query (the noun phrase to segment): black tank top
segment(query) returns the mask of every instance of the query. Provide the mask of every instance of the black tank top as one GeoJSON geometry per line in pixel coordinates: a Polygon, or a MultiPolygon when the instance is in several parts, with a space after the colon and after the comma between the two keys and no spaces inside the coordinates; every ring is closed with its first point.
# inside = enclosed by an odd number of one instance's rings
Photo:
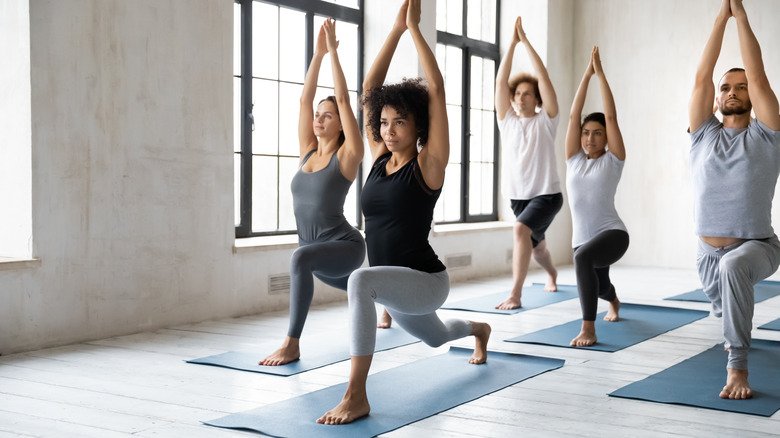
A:
{"type": "Polygon", "coordinates": [[[433,211],[441,190],[431,190],[425,183],[416,157],[407,163],[391,175],[387,175],[385,166],[392,154],[387,153],[376,160],[368,176],[361,195],[361,202],[365,220],[365,229],[368,257],[371,266],[402,266],[429,273],[445,271],[444,267],[428,241],[433,215],[433,211]]]}

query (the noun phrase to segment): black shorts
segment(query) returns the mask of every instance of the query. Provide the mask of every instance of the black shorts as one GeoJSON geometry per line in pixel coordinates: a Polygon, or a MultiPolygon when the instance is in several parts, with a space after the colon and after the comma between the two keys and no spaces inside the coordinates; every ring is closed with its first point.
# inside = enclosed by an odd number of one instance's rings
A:
{"type": "Polygon", "coordinates": [[[561,193],[546,195],[541,195],[528,200],[510,200],[511,207],[518,221],[531,229],[531,235],[533,247],[536,247],[541,241],[545,239],[545,232],[552,222],[557,213],[561,210],[563,202],[563,198],[561,193]]]}

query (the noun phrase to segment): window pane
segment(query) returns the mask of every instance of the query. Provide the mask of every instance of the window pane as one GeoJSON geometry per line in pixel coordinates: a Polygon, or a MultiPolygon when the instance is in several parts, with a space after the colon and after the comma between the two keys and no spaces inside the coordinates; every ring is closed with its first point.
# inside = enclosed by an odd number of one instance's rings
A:
{"type": "MultiPolygon", "coordinates": [[[[304,13],[284,8],[280,8],[279,15],[279,27],[281,31],[281,35],[279,59],[279,79],[288,81],[303,82],[305,66],[305,15],[304,13]]],[[[261,48],[268,43],[261,43],[261,48]]],[[[256,65],[258,61],[252,61],[256,65]]]]}
{"type": "Polygon", "coordinates": [[[482,108],[483,82],[483,63],[481,57],[471,56],[470,63],[471,61],[470,70],[470,108],[482,108]]]}
{"type": "Polygon", "coordinates": [[[278,159],[275,157],[267,157],[253,156],[252,207],[252,231],[264,231],[277,230],[278,199],[277,198],[278,182],[277,163],[278,159]]]}
{"type": "Polygon", "coordinates": [[[494,156],[495,140],[494,141],[495,133],[495,111],[482,111],[482,135],[481,144],[482,148],[481,157],[482,161],[491,163],[495,162],[494,156]]]}
{"type": "Polygon", "coordinates": [[[482,163],[470,163],[469,186],[469,214],[474,215],[491,214],[493,211],[493,165],[482,163]]]}
{"type": "Polygon", "coordinates": [[[475,39],[480,39],[482,34],[482,0],[467,0],[467,37],[475,39]]]}
{"type": "Polygon", "coordinates": [[[269,154],[273,155],[277,154],[279,141],[278,132],[279,128],[278,107],[278,83],[274,81],[255,79],[253,81],[253,96],[252,101],[254,105],[252,111],[254,118],[254,130],[252,133],[252,149],[254,154],[269,154]]]}
{"type": "Polygon", "coordinates": [[[358,0],[323,0],[327,2],[340,5],[348,7],[354,9],[359,9],[358,2],[358,0]]]}
{"type": "Polygon", "coordinates": [[[237,227],[240,223],[240,214],[241,180],[241,158],[240,154],[234,154],[234,204],[235,224],[237,227]]]}
{"type": "Polygon", "coordinates": [[[494,210],[493,188],[494,184],[494,174],[495,166],[491,163],[482,163],[482,193],[481,214],[492,214],[494,210]]]}
{"type": "Polygon", "coordinates": [[[463,34],[463,0],[446,0],[446,32],[461,35],[463,34]]]}
{"type": "Polygon", "coordinates": [[[234,19],[233,23],[234,33],[234,38],[233,45],[234,49],[233,53],[234,67],[234,75],[240,75],[241,71],[241,5],[234,2],[234,19]]]}
{"type": "Polygon", "coordinates": [[[445,83],[446,103],[460,105],[462,100],[462,49],[452,46],[445,46],[437,43],[436,55],[445,83]]]}
{"type": "Polygon", "coordinates": [[[357,47],[358,39],[358,25],[344,22],[337,23],[337,36],[339,40],[339,45],[338,50],[339,58],[347,83],[347,89],[357,91],[358,89],[358,61],[360,58],[357,47]]]}
{"type": "Polygon", "coordinates": [[[480,7],[482,21],[481,26],[481,40],[495,44],[497,15],[496,10],[496,0],[482,0],[481,9],[480,7]]]}
{"type": "MultiPolygon", "coordinates": [[[[260,77],[270,79],[278,79],[279,53],[278,49],[279,43],[279,7],[260,2],[253,2],[252,7],[252,54],[253,62],[252,71],[254,77],[260,77]]],[[[286,34],[285,40],[289,39],[286,34]]]]}
{"type": "Polygon", "coordinates": [[[482,136],[482,111],[473,109],[469,111],[470,122],[469,143],[469,161],[473,162],[482,160],[482,150],[481,146],[482,136]]]}
{"type": "Polygon", "coordinates": [[[483,69],[482,76],[482,108],[488,110],[494,110],[494,101],[495,93],[494,89],[495,85],[495,61],[491,59],[482,58],[482,65],[483,69]]]}
{"type": "Polygon", "coordinates": [[[296,229],[296,225],[292,201],[291,184],[292,179],[298,168],[299,162],[299,158],[279,158],[279,165],[280,167],[279,172],[280,176],[279,181],[279,221],[280,219],[279,230],[292,230],[296,229]]]}
{"type": "Polygon", "coordinates": [[[241,152],[241,103],[241,78],[234,78],[234,93],[233,100],[234,112],[233,116],[234,132],[234,152],[241,152]]]}
{"type": "Polygon", "coordinates": [[[459,164],[449,164],[446,169],[445,180],[444,186],[438,202],[434,216],[435,221],[440,222],[452,222],[460,220],[461,193],[460,188],[461,169],[459,164]]]}
{"type": "Polygon", "coordinates": [[[279,155],[299,156],[299,151],[298,129],[299,107],[299,101],[303,86],[296,84],[279,83],[279,104],[278,108],[279,116],[279,155]]]}
{"type": "Polygon", "coordinates": [[[462,111],[460,106],[451,105],[447,105],[447,111],[449,127],[450,152],[449,159],[449,163],[461,163],[462,157],[462,139],[463,135],[462,130],[462,123],[461,117],[462,111]]]}

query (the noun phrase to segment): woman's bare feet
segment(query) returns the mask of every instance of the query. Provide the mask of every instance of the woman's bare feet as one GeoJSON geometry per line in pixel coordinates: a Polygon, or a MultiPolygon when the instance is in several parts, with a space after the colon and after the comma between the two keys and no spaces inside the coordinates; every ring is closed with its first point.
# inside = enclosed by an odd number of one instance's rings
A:
{"type": "Polygon", "coordinates": [[[521,297],[520,293],[517,294],[511,293],[507,299],[495,306],[496,309],[503,310],[509,310],[516,309],[521,307],[521,297]]]}
{"type": "Polygon", "coordinates": [[[299,339],[295,338],[287,337],[281,347],[273,353],[257,363],[258,365],[271,366],[279,366],[298,360],[300,356],[299,339]]]}
{"type": "Polygon", "coordinates": [[[603,318],[605,321],[614,322],[619,321],[619,315],[620,303],[619,299],[615,298],[615,300],[609,302],[609,309],[607,313],[603,318]]]}
{"type": "Polygon", "coordinates": [[[387,309],[384,309],[383,313],[380,320],[377,325],[377,328],[386,329],[391,327],[392,322],[392,318],[388,312],[387,309]]]}
{"type": "Polygon", "coordinates": [[[727,368],[727,381],[719,395],[721,398],[728,399],[747,399],[751,398],[753,394],[748,382],[748,370],[740,370],[731,368],[727,368]]]}
{"type": "Polygon", "coordinates": [[[595,321],[583,321],[581,330],[580,334],[571,341],[570,345],[574,347],[582,347],[594,345],[597,341],[595,330],[595,321]]]}
{"type": "Polygon", "coordinates": [[[321,416],[316,422],[320,424],[333,425],[337,425],[350,423],[369,414],[370,410],[370,406],[368,402],[365,392],[363,395],[346,394],[339,404],[321,416]]]}
{"type": "Polygon", "coordinates": [[[484,364],[487,360],[487,345],[492,330],[489,324],[480,322],[474,322],[470,322],[472,329],[472,333],[475,337],[475,347],[474,352],[468,362],[472,364],[484,364]]]}

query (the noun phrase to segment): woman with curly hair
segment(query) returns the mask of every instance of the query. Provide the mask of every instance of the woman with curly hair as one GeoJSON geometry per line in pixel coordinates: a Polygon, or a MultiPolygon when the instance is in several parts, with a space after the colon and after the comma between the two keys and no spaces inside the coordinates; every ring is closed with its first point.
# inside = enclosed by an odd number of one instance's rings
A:
{"type": "Polygon", "coordinates": [[[348,223],[343,213],[343,206],[349,189],[357,175],[364,151],[362,139],[350,104],[345,77],[338,58],[334,21],[329,19],[321,26],[312,60],[307,73],[300,101],[299,134],[301,164],[291,183],[299,243],[291,258],[290,320],[287,335],[279,349],[259,362],[260,365],[277,366],[298,360],[300,356],[299,342],[314,292],[313,275],[332,287],[346,290],[348,276],[363,263],[365,256],[365,243],[360,233],[348,223]],[[326,53],[330,54],[336,95],[322,99],[314,112],[313,104],[321,62],[326,53]]]}
{"type": "Polygon", "coordinates": [[[362,206],[365,217],[366,238],[370,267],[356,270],[349,278],[348,294],[351,322],[351,368],[348,386],[341,402],[318,419],[321,424],[345,424],[369,414],[370,408],[366,392],[366,383],[374,349],[376,317],[375,303],[382,303],[399,326],[432,347],[470,335],[476,336],[476,346],[469,363],[480,364],[486,361],[490,325],[462,320],[441,321],[435,311],[446,301],[449,291],[449,279],[445,268],[428,242],[434,207],[442,188],[449,154],[448,123],[445,106],[444,83],[433,53],[420,32],[420,0],[409,0],[402,5],[392,29],[366,77],[364,84],[364,108],[368,115],[367,134],[374,161],[362,193],[362,206]],[[424,70],[427,87],[420,79],[406,80],[398,84],[382,85],[398,41],[408,27],[424,70]]]}

